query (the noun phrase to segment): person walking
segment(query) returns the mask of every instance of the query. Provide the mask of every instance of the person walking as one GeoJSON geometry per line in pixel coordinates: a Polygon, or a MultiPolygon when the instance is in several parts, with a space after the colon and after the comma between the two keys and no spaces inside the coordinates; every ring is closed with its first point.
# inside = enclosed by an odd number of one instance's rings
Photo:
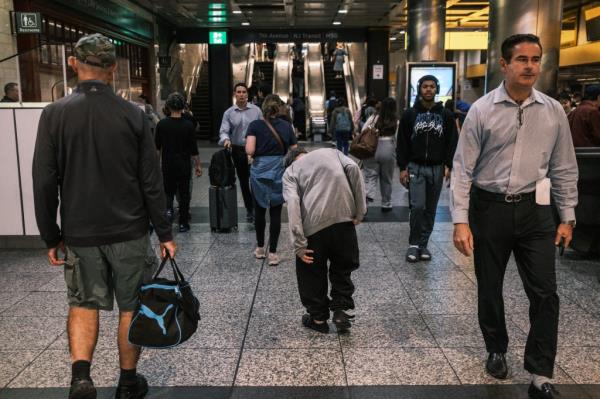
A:
{"type": "Polygon", "coordinates": [[[524,353],[524,367],[532,375],[528,392],[531,399],[549,399],[559,397],[551,382],[556,357],[559,316],[554,245],[568,246],[571,240],[577,202],[577,188],[578,170],[567,118],[559,102],[533,88],[541,70],[542,48],[539,38],[531,34],[518,34],[506,38],[501,45],[500,65],[505,79],[500,85],[473,104],[463,125],[454,161],[454,177],[451,183],[451,212],[454,225],[454,243],[457,249],[466,256],[473,254],[478,294],[478,317],[488,355],[485,371],[495,378],[506,379],[508,372],[505,356],[508,344],[502,288],[505,271],[510,255],[514,254],[518,270],[530,303],[530,327],[524,353]],[[561,219],[557,229],[554,221],[550,204],[551,193],[561,219]]]}
{"type": "Polygon", "coordinates": [[[140,108],[116,95],[109,84],[116,66],[115,48],[111,40],[100,34],[85,35],[75,44],[74,55],[68,58],[68,63],[78,76],[78,84],[73,93],[45,107],[40,118],[32,166],[35,213],[40,234],[48,248],[48,260],[52,265],[64,267],[69,307],[67,326],[72,372],[69,399],[96,398],[96,391],[89,373],[99,329],[99,310],[112,310],[115,296],[119,308],[118,349],[121,372],[115,398],[143,398],[148,390],[147,380],[135,371],[141,350],[127,341],[128,329],[138,302],[138,290],[145,279],[150,277],[156,262],[149,239],[148,226],[151,219],[160,242],[161,255],[174,257],[177,249],[165,212],[165,199],[158,161],[147,118],[140,108]],[[59,204],[61,220],[60,227],[56,221],[59,204]],[[59,250],[67,255],[60,257],[59,250]]]}
{"type": "Polygon", "coordinates": [[[235,104],[225,111],[220,128],[220,134],[219,145],[223,145],[227,149],[231,149],[233,161],[240,184],[244,204],[247,214],[247,222],[254,223],[253,204],[252,195],[250,191],[249,180],[249,171],[250,169],[245,149],[246,137],[248,125],[253,121],[261,118],[262,113],[260,108],[255,105],[248,102],[248,87],[243,83],[237,83],[234,88],[235,104]]]}
{"type": "Polygon", "coordinates": [[[571,130],[574,147],[600,147],[600,84],[586,86],[583,99],[578,107],[571,111],[567,116],[571,130]]]}
{"type": "Polygon", "coordinates": [[[392,205],[391,201],[393,177],[396,164],[396,137],[398,133],[399,120],[396,114],[396,101],[392,98],[386,98],[383,101],[379,112],[371,116],[364,125],[366,127],[373,126],[379,131],[379,138],[375,156],[363,160],[363,172],[365,180],[366,192],[367,201],[374,201],[378,183],[380,188],[382,201],[381,206],[382,213],[392,211],[392,205]]]}
{"type": "Polygon", "coordinates": [[[286,168],[283,178],[283,194],[287,204],[289,226],[296,257],[296,272],[301,302],[308,312],[302,318],[302,324],[307,328],[326,334],[330,330],[327,321],[333,311],[333,321],[340,333],[346,332],[350,328],[353,317],[346,312],[355,306],[352,296],[354,292],[354,285],[351,279],[351,273],[359,267],[359,251],[355,227],[362,221],[366,212],[366,206],[363,180],[358,165],[352,160],[335,149],[324,148],[307,153],[305,149],[297,148],[288,151],[284,164],[286,168]],[[330,301],[328,294],[328,275],[331,286],[330,301]]]}
{"type": "Polygon", "coordinates": [[[437,206],[444,178],[449,179],[457,138],[456,126],[453,113],[444,108],[442,102],[434,102],[440,88],[438,79],[432,75],[425,75],[419,79],[417,89],[417,98],[414,105],[403,113],[400,124],[397,143],[397,160],[400,170],[400,183],[409,190],[410,222],[409,247],[406,254],[406,261],[412,262],[431,260],[431,254],[427,247],[434,224],[437,206]]]}
{"type": "Polygon", "coordinates": [[[190,159],[194,162],[195,175],[198,177],[202,175],[202,169],[198,154],[194,125],[182,116],[185,106],[185,98],[179,93],[173,93],[168,96],[166,103],[170,115],[157,123],[155,139],[156,148],[160,155],[164,182],[164,186],[167,199],[167,215],[172,219],[174,198],[177,194],[179,209],[179,232],[183,233],[190,230],[189,220],[190,212],[191,190],[190,191],[191,172],[190,159]]]}
{"type": "Polygon", "coordinates": [[[337,98],[337,104],[331,115],[329,127],[329,135],[335,138],[337,149],[347,155],[348,155],[349,145],[349,141],[352,137],[354,130],[351,113],[349,109],[345,98],[337,98]]]}
{"type": "Polygon", "coordinates": [[[277,248],[281,227],[281,214],[284,200],[282,192],[283,158],[288,149],[297,147],[297,142],[292,125],[281,116],[281,109],[286,106],[277,95],[271,94],[266,97],[263,103],[263,119],[254,121],[249,125],[246,143],[246,152],[253,160],[250,172],[250,179],[255,208],[255,225],[257,244],[254,254],[257,259],[266,258],[265,245],[266,212],[269,208],[270,222],[268,264],[272,266],[278,265],[280,260],[277,254],[277,248]]]}

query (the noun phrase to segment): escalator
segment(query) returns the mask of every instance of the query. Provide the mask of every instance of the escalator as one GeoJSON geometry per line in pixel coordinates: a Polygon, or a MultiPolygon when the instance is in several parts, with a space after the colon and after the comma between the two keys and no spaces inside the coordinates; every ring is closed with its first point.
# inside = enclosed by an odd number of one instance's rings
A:
{"type": "Polygon", "coordinates": [[[307,52],[304,61],[306,104],[309,132],[314,141],[321,141],[326,132],[325,88],[325,76],[322,56],[321,51],[321,44],[317,43],[308,43],[307,48],[307,52]]]}
{"type": "Polygon", "coordinates": [[[197,138],[199,139],[206,140],[210,139],[211,129],[210,102],[209,96],[210,88],[208,69],[209,71],[208,61],[203,61],[200,68],[199,78],[195,92],[192,94],[190,108],[194,116],[198,123],[197,138]]]}
{"type": "Polygon", "coordinates": [[[282,44],[277,44],[275,59],[273,65],[273,93],[278,95],[285,103],[292,92],[292,78],[293,60],[292,56],[293,44],[284,43],[282,44]]]}

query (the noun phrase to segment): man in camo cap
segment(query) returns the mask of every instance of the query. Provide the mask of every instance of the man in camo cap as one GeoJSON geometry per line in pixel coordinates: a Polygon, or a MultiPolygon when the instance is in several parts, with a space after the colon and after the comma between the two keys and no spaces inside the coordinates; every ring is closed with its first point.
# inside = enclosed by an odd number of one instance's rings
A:
{"type": "Polygon", "coordinates": [[[88,65],[104,68],[112,67],[116,62],[116,54],[114,45],[108,38],[101,34],[96,33],[82,37],[77,43],[74,50],[74,54],[77,60],[88,65]]]}
{"type": "Polygon", "coordinates": [[[176,248],[165,212],[166,202],[159,165],[147,118],[139,107],[116,95],[109,84],[116,65],[115,48],[108,38],[97,33],[80,38],[68,63],[78,75],[78,84],[73,93],[47,106],[40,117],[33,163],[33,180],[36,217],[41,236],[48,248],[48,260],[54,266],[63,266],[67,288],[69,311],[67,328],[72,369],[70,399],[96,399],[96,390],[90,376],[90,369],[99,329],[99,310],[112,310],[115,297],[119,308],[118,347],[121,372],[116,393],[116,399],[142,399],[148,391],[147,380],[136,371],[140,348],[127,343],[128,328],[137,305],[137,293],[140,286],[151,274],[156,263],[148,235],[148,226],[151,221],[159,238],[163,258],[168,252],[174,257],[176,248]],[[61,218],[60,227],[55,220],[59,205],[61,218]],[[59,250],[67,255],[63,258],[59,257],[59,250]]]}

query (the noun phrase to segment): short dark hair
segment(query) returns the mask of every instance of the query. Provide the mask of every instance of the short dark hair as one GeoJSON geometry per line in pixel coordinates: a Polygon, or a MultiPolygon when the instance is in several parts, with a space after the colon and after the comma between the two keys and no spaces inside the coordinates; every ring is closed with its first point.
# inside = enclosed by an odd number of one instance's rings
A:
{"type": "Polygon", "coordinates": [[[169,95],[165,104],[171,113],[172,112],[182,111],[185,107],[185,103],[186,103],[185,99],[182,94],[178,93],[179,92],[175,92],[170,94],[169,95]]]}
{"type": "Polygon", "coordinates": [[[270,94],[272,94],[272,89],[271,85],[267,83],[262,83],[264,84],[259,85],[259,92],[262,93],[263,97],[265,97],[270,94]]]}
{"type": "Polygon", "coordinates": [[[4,89],[4,93],[6,94],[11,90],[15,89],[18,85],[18,84],[14,82],[10,82],[6,84],[5,83],[4,89]]]}
{"type": "Polygon", "coordinates": [[[595,85],[590,85],[586,86],[584,94],[583,99],[584,100],[596,101],[600,95],[600,84],[593,84],[595,85]]]}
{"type": "Polygon", "coordinates": [[[239,82],[235,84],[233,91],[236,92],[238,87],[244,87],[248,93],[248,88],[246,84],[242,82],[239,82]]]}
{"type": "Polygon", "coordinates": [[[520,43],[527,42],[537,44],[540,48],[541,53],[542,51],[542,46],[539,37],[535,35],[531,34],[516,34],[506,38],[503,42],[501,46],[501,50],[502,58],[509,63],[512,57],[514,47],[520,43]]]}
{"type": "Polygon", "coordinates": [[[296,159],[299,155],[308,153],[308,152],[305,148],[299,147],[295,147],[297,148],[289,149],[289,150],[285,156],[283,161],[284,165],[284,168],[288,168],[296,159]]]}
{"type": "Polygon", "coordinates": [[[346,98],[342,97],[341,97],[336,100],[336,106],[339,107],[343,107],[347,106],[347,103],[346,98]]]}

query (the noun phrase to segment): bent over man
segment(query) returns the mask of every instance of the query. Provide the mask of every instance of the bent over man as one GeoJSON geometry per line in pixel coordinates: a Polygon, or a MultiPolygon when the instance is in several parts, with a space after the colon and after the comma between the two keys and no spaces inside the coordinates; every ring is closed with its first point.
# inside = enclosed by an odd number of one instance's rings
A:
{"type": "Polygon", "coordinates": [[[558,102],[533,88],[540,71],[542,48],[538,37],[530,34],[519,34],[504,39],[500,62],[505,78],[501,85],[473,104],[463,126],[454,160],[454,177],[451,184],[451,207],[454,226],[454,243],[458,250],[467,256],[474,252],[475,271],[478,285],[478,318],[489,355],[485,370],[497,379],[506,379],[508,371],[505,358],[508,342],[502,293],[503,280],[509,256],[513,253],[530,303],[530,328],[524,354],[524,368],[531,373],[530,398],[554,398],[557,394],[551,382],[556,354],[559,311],[555,267],[555,245],[569,246],[575,221],[578,171],[569,127],[565,113],[558,102]],[[550,207],[550,193],[558,208],[560,223],[556,231],[550,207]]]}
{"type": "Polygon", "coordinates": [[[285,159],[286,170],[283,177],[283,194],[287,204],[289,224],[296,256],[296,270],[301,301],[309,313],[302,317],[303,326],[325,334],[330,330],[327,322],[333,310],[333,321],[340,332],[346,332],[351,326],[352,316],[345,312],[354,308],[353,294],[354,288],[350,273],[359,267],[359,253],[355,226],[361,222],[366,212],[366,205],[363,179],[358,165],[335,149],[320,149],[308,153],[303,149],[294,148],[287,152],[285,159]],[[328,297],[328,274],[331,285],[330,301],[328,297]]]}
{"type": "Polygon", "coordinates": [[[121,372],[116,393],[116,399],[143,398],[148,390],[147,380],[136,372],[140,349],[128,343],[128,328],[137,305],[138,290],[146,277],[151,277],[156,260],[149,245],[148,225],[151,220],[161,244],[162,255],[175,255],[176,248],[165,212],[165,200],[158,161],[146,115],[140,108],[116,95],[108,84],[116,65],[115,48],[108,38],[97,33],[80,38],[68,63],[78,75],[79,83],[74,93],[47,106],[41,114],[33,161],[33,180],[36,217],[41,236],[48,248],[49,262],[55,266],[63,265],[68,293],[69,311],[67,327],[72,368],[70,399],[96,399],[96,391],[90,376],[90,367],[98,335],[100,310],[112,310],[114,296],[119,308],[118,347],[121,372]],[[61,227],[55,221],[60,201],[61,227]],[[65,259],[59,259],[58,249],[66,253],[65,259]]]}

